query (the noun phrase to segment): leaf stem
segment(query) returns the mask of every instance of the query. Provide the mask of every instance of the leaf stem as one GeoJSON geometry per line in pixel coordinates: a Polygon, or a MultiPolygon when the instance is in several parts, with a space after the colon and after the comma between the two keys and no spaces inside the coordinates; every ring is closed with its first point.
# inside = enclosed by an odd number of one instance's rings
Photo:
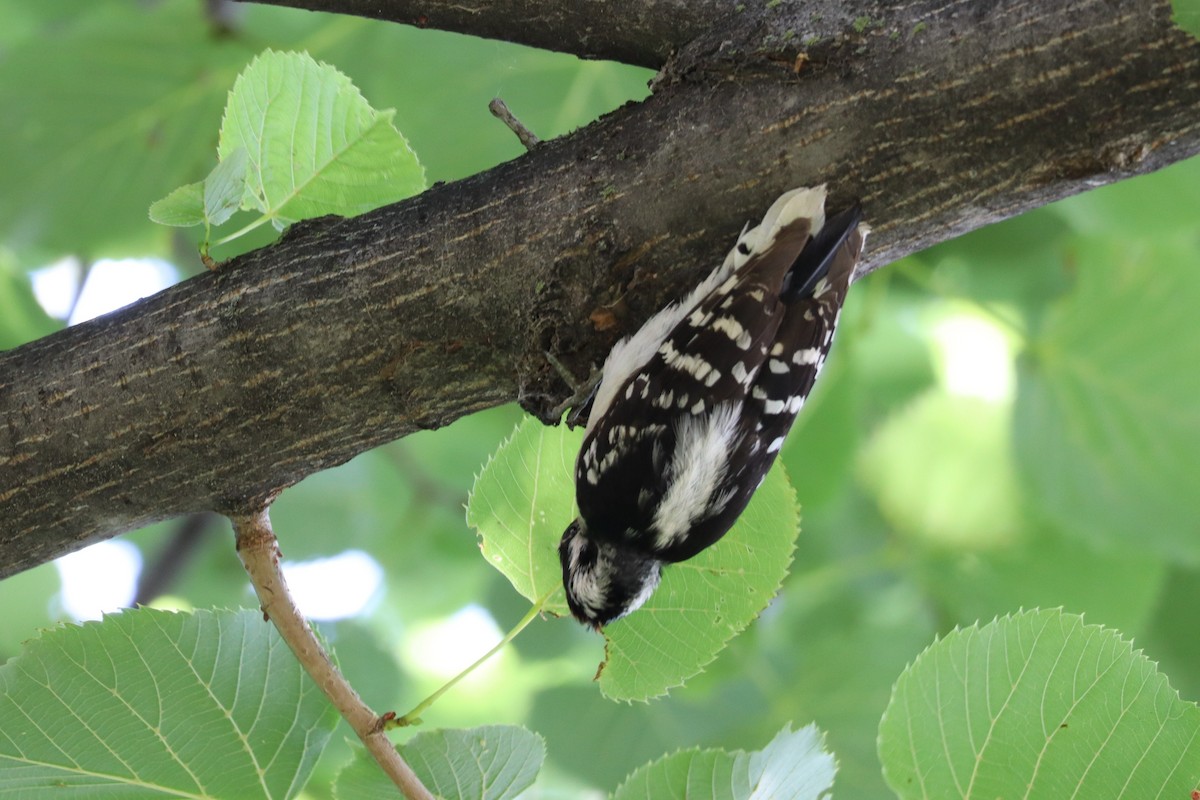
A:
{"type": "Polygon", "coordinates": [[[380,717],[363,702],[334,664],[294,602],[279,565],[281,554],[266,509],[254,513],[230,517],[236,536],[238,554],[252,582],[265,617],[272,622],[308,674],[350,725],[383,770],[409,800],[434,800],[433,796],[423,785],[384,732],[389,714],[380,717]]]}
{"type": "Polygon", "coordinates": [[[416,725],[421,723],[420,715],[435,703],[445,693],[516,638],[543,610],[550,598],[559,587],[555,587],[544,594],[534,603],[526,614],[496,645],[405,714],[386,723],[387,728],[416,725]]]}

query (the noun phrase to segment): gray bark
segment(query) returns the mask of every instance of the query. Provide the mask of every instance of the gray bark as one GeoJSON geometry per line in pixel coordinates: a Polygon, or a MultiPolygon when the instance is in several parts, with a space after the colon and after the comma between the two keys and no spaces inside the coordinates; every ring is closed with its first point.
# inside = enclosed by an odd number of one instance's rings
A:
{"type": "Polygon", "coordinates": [[[323,219],[296,225],[277,243],[117,312],[0,355],[0,577],[35,565],[88,543],[166,517],[202,510],[244,515],[306,476],[418,429],[440,427],[469,412],[515,400],[541,416],[570,392],[544,358],[549,350],[584,377],[613,342],[718,263],[740,228],[787,188],[828,181],[833,208],[860,197],[873,229],[863,273],[938,241],[1080,191],[1164,166],[1200,151],[1200,44],[1170,26],[1166,2],[1124,1],[910,0],[860,5],[869,18],[790,2],[733,13],[678,50],[651,97],[492,170],[354,219],[323,219]]]}

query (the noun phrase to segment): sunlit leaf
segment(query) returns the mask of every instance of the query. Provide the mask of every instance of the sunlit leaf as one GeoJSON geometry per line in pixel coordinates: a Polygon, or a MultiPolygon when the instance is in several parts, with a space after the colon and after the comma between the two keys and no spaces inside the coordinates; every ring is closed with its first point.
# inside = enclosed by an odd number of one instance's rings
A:
{"type": "Polygon", "coordinates": [[[1182,701],[1153,663],[1112,630],[1084,623],[1081,617],[1056,611],[1034,611],[1008,617],[979,628],[957,630],[925,651],[900,678],[880,727],[879,750],[888,782],[901,798],[1061,798],[1122,797],[1143,800],[1187,798],[1200,783],[1200,711],[1195,704],[1182,701]]]}
{"type": "Polygon", "coordinates": [[[793,731],[788,725],[763,750],[752,752],[697,749],[674,754],[642,767],[629,776],[614,795],[614,800],[653,800],[697,798],[720,800],[817,800],[829,797],[836,770],[835,757],[824,749],[821,733],[812,725],[793,731]]]}
{"type": "Polygon", "coordinates": [[[164,197],[152,203],[149,209],[149,219],[160,224],[179,227],[188,227],[203,224],[205,220],[205,182],[194,182],[177,188],[164,197]]]}
{"type": "Polygon", "coordinates": [[[517,591],[532,602],[556,589],[560,590],[545,607],[559,616],[568,613],[564,597],[561,593],[562,576],[557,547],[565,528],[575,516],[573,474],[574,460],[582,439],[582,432],[544,426],[532,418],[526,418],[492,457],[477,478],[468,500],[467,522],[478,530],[483,554],[487,562],[504,574],[517,591]]]}
{"type": "Polygon", "coordinates": [[[224,157],[204,181],[204,213],[209,223],[214,226],[219,225],[227,221],[238,208],[246,188],[248,161],[248,153],[244,147],[237,147],[224,157]]]}
{"type": "Polygon", "coordinates": [[[0,793],[29,798],[183,796],[197,798],[292,797],[301,789],[336,722],[336,714],[259,611],[174,613],[141,608],[95,622],[55,629],[30,642],[22,654],[0,668],[0,793]]]}
{"type": "Polygon", "coordinates": [[[239,76],[229,94],[217,150],[223,162],[239,148],[246,148],[250,162],[243,207],[261,212],[280,226],[295,220],[329,214],[351,216],[420,192],[424,187],[424,171],[401,133],[392,125],[393,111],[375,111],[343,73],[302,53],[282,53],[269,50],[256,57],[239,76]]]}

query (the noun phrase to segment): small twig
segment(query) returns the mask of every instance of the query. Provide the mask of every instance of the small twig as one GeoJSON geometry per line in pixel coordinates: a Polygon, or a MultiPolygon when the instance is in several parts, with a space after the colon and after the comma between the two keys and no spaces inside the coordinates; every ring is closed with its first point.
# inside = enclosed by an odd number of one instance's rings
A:
{"type": "Polygon", "coordinates": [[[541,140],[514,116],[502,99],[494,98],[489,104],[488,108],[493,115],[505,123],[517,136],[527,150],[539,144],[541,140]]]}
{"type": "Polygon", "coordinates": [[[279,564],[281,554],[265,508],[255,515],[231,517],[236,537],[238,554],[253,584],[264,614],[274,625],[306,671],[347,721],[371,754],[408,800],[435,800],[384,734],[384,723],[394,715],[378,716],[366,705],[334,665],[290,595],[279,564]]]}
{"type": "Polygon", "coordinates": [[[555,587],[539,598],[521,620],[491,649],[404,715],[387,721],[387,727],[401,727],[421,724],[420,715],[436,702],[441,696],[507,645],[544,610],[545,605],[559,588],[555,587]]]}

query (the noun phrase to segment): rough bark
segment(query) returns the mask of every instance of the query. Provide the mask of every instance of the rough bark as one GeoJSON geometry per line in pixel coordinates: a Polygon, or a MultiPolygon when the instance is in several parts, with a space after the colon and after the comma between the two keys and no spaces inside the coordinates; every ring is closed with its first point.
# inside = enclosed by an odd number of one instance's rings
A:
{"type": "Polygon", "coordinates": [[[789,4],[737,14],[679,51],[652,97],[491,171],[351,220],[323,219],[297,225],[279,242],[120,311],[0,355],[0,577],[94,541],[168,516],[203,510],[242,515],[308,475],[415,430],[445,425],[466,413],[516,399],[541,415],[570,392],[543,357],[551,350],[583,377],[615,340],[718,261],[741,226],[787,187],[828,181],[834,207],[860,196],[873,229],[863,272],[973,228],[1080,191],[1163,166],[1200,151],[1200,45],[1169,25],[1167,4],[1142,0],[922,2],[872,4],[869,21],[831,10],[817,19],[789,4]]]}

